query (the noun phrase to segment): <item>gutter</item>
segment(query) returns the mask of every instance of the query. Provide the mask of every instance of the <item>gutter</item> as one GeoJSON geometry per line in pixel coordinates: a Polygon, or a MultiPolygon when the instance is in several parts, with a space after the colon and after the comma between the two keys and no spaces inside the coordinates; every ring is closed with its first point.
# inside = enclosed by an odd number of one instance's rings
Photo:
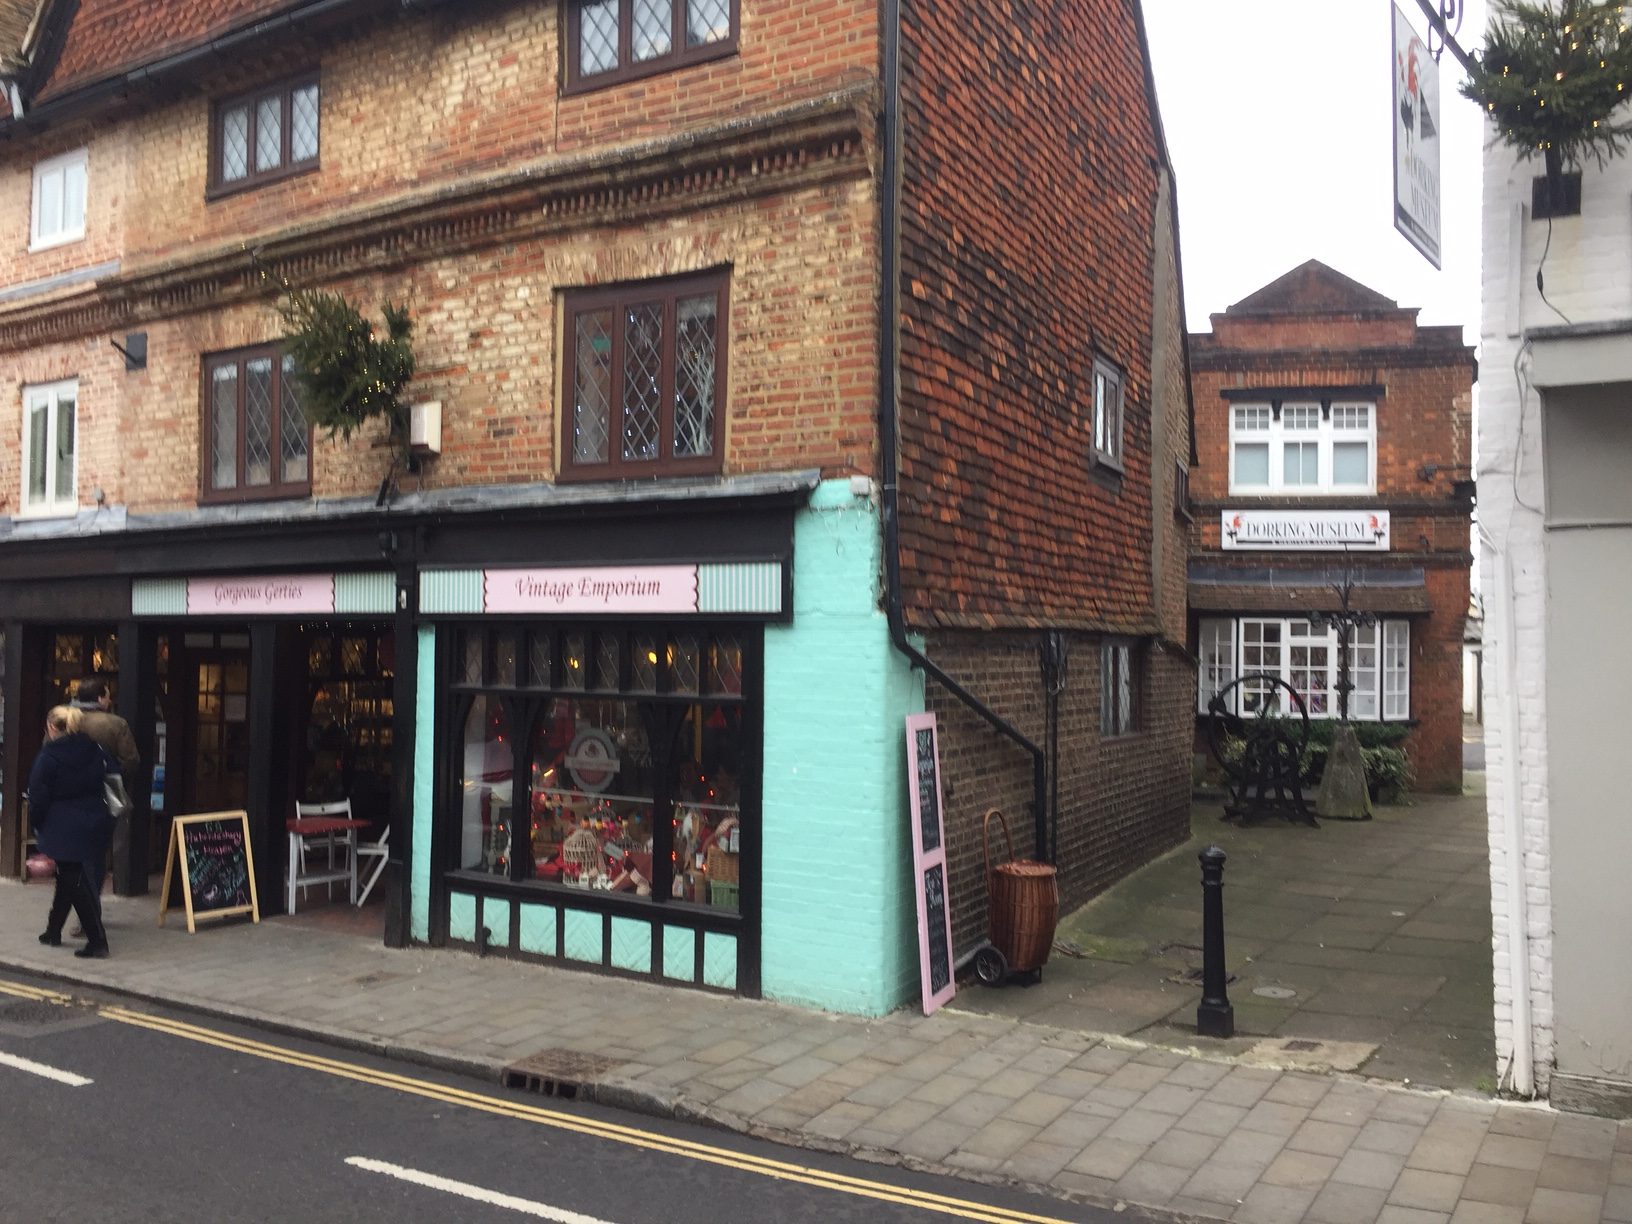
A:
{"type": "Polygon", "coordinates": [[[900,42],[902,0],[884,0],[882,7],[884,41],[883,60],[880,215],[882,279],[880,301],[879,424],[880,439],[881,497],[887,594],[886,608],[891,638],[897,650],[973,712],[1032,756],[1034,837],[1037,856],[1053,863],[1057,857],[1049,836],[1049,814],[1044,750],[935,664],[909,640],[903,605],[899,504],[898,392],[899,376],[899,248],[898,239],[901,172],[900,42]]]}
{"type": "Polygon", "coordinates": [[[1479,539],[1492,556],[1496,586],[1493,611],[1498,612],[1498,647],[1493,656],[1498,668],[1495,687],[1499,697],[1502,752],[1501,838],[1508,869],[1505,882],[1512,1005],[1512,1048],[1506,1073],[1501,1077],[1518,1096],[1534,1098],[1533,1029],[1521,785],[1514,591],[1511,557],[1482,525],[1479,539]]]}

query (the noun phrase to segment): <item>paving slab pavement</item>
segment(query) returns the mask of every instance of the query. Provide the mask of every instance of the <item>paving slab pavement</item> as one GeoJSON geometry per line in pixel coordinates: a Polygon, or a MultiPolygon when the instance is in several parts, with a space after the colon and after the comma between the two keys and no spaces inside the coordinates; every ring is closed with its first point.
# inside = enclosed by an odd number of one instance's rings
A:
{"type": "Polygon", "coordinates": [[[155,898],[108,900],[112,958],[85,962],[34,941],[49,899],[42,886],[0,881],[0,966],[496,1080],[505,1065],[544,1052],[600,1056],[608,1070],[585,1081],[584,1094],[611,1106],[709,1123],[781,1142],[974,1179],[1022,1184],[1065,1199],[1135,1203],[1200,1218],[1254,1221],[1430,1221],[1632,1219],[1632,1126],[1465,1094],[1425,1092],[1362,1078],[1245,1064],[1215,1051],[1182,1050],[1002,1017],[946,1009],[929,1019],[907,1010],[871,1021],[460,952],[419,948],[393,951],[333,924],[273,916],[258,924],[157,927],[155,898]]]}
{"type": "Polygon", "coordinates": [[[1201,892],[1197,852],[1212,843],[1225,849],[1226,951],[1238,1038],[1213,1048],[1242,1057],[1263,1039],[1321,1042],[1325,1064],[1424,1087],[1491,1090],[1495,1078],[1491,929],[1483,774],[1476,774],[1464,796],[1418,795],[1407,805],[1381,805],[1370,822],[1322,821],[1317,830],[1276,820],[1244,829],[1222,822],[1218,803],[1195,804],[1190,842],[1130,876],[1060,922],[1059,941],[1082,956],[1053,955],[1036,985],[1014,983],[996,991],[972,987],[958,996],[958,1008],[1063,1028],[1118,1034],[1151,1044],[1190,1048],[1200,994],[1201,892]]]}

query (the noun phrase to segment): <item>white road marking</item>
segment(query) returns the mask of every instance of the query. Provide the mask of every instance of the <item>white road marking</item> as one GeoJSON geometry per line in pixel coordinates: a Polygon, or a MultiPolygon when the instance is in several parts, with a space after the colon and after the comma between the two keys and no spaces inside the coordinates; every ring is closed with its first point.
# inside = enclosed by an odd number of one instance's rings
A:
{"type": "Polygon", "coordinates": [[[609,1224],[603,1220],[576,1212],[505,1194],[467,1183],[373,1159],[354,1156],[346,1159],[345,1163],[356,1168],[389,1176],[407,1182],[560,1224],[609,1224]]]}
{"type": "Polygon", "coordinates": [[[43,1077],[73,1087],[87,1086],[93,1083],[91,1079],[24,1058],[8,1054],[0,1053],[0,1065],[6,1066],[43,1077]]]}

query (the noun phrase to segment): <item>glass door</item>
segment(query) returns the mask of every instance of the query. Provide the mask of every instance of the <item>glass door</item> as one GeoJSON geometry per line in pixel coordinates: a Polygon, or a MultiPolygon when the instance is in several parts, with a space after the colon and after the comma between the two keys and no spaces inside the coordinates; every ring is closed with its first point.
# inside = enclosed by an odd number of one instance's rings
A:
{"type": "Polygon", "coordinates": [[[190,772],[191,812],[239,809],[246,805],[249,761],[249,685],[250,665],[248,649],[217,648],[195,650],[190,657],[193,685],[192,768],[190,772]]]}

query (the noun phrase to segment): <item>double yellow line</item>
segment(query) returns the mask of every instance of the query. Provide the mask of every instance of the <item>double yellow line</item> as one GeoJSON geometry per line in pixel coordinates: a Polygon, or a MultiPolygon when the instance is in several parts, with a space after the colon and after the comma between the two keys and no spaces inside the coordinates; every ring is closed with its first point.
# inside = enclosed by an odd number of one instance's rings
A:
{"type": "MultiPolygon", "coordinates": [[[[462,1107],[779,1180],[910,1207],[945,1216],[991,1224],[1070,1224],[1062,1217],[1033,1214],[790,1163],[545,1108],[316,1055],[308,1054],[115,1005],[99,1007],[99,1015],[114,1021],[254,1057],[462,1107]]],[[[0,993],[68,1005],[74,1001],[68,994],[0,981],[0,993]]]]}

